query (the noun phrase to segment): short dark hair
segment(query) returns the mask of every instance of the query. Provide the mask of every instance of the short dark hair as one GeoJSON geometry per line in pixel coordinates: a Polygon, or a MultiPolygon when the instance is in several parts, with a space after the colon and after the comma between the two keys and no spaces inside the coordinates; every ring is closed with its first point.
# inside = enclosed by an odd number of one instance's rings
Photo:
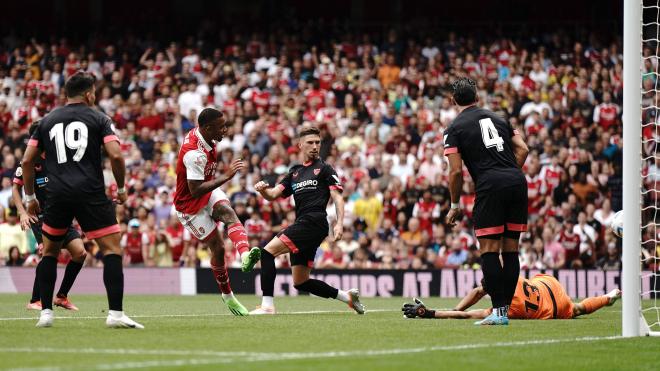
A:
{"type": "Polygon", "coordinates": [[[467,77],[460,77],[455,81],[451,84],[452,94],[454,99],[458,105],[463,106],[469,105],[475,103],[477,99],[477,94],[476,85],[475,81],[467,77]]]}
{"type": "Polygon", "coordinates": [[[218,119],[223,117],[222,111],[212,108],[204,108],[198,117],[198,123],[199,127],[204,127],[218,119]]]}
{"type": "Polygon", "coordinates": [[[66,82],[64,87],[66,95],[69,98],[77,97],[94,88],[96,80],[92,74],[80,71],[70,77],[66,82]]]}
{"type": "Polygon", "coordinates": [[[298,137],[298,138],[302,138],[308,135],[316,135],[320,136],[320,130],[316,127],[307,127],[309,128],[305,128],[299,132],[298,137]]]}

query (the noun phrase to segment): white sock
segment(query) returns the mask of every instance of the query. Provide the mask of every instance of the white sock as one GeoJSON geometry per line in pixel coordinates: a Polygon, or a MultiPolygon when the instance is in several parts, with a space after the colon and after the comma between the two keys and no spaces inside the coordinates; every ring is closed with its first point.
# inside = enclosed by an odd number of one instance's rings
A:
{"type": "Polygon", "coordinates": [[[123,311],[119,311],[109,310],[108,312],[113,318],[118,319],[122,317],[123,317],[124,313],[123,311]]]}
{"type": "Polygon", "coordinates": [[[222,298],[225,299],[229,299],[234,298],[234,295],[232,291],[231,293],[227,294],[222,293],[222,298]]]}
{"type": "Polygon", "coordinates": [[[273,298],[272,296],[263,296],[262,298],[262,302],[261,306],[262,308],[267,307],[274,307],[274,303],[273,298]]]}
{"type": "Polygon", "coordinates": [[[52,315],[53,311],[50,309],[42,309],[40,314],[43,315],[52,315]]]}
{"type": "Polygon", "coordinates": [[[247,259],[247,257],[249,253],[249,251],[246,251],[241,254],[240,255],[241,261],[242,263],[246,261],[247,259]]]}
{"type": "Polygon", "coordinates": [[[348,292],[342,290],[338,290],[338,293],[336,299],[345,303],[349,303],[350,299],[348,292]]]}

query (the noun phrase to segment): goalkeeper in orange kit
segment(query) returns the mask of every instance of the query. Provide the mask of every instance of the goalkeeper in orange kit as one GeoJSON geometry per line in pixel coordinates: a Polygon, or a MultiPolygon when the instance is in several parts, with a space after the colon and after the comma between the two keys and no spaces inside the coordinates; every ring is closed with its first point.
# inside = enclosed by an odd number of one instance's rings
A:
{"type": "MultiPolygon", "coordinates": [[[[593,313],[604,306],[612,306],[621,296],[621,291],[617,288],[605,295],[587,298],[578,303],[573,303],[557,279],[552,276],[539,274],[528,280],[519,276],[513,300],[508,311],[508,317],[514,319],[571,319],[581,315],[593,313]]],[[[492,308],[485,309],[467,310],[482,299],[487,294],[483,286],[488,284],[482,279],[481,286],[475,288],[466,296],[460,302],[453,310],[433,310],[426,307],[419,299],[415,298],[413,303],[404,303],[402,310],[407,318],[473,319],[484,319],[492,312],[492,308]]]]}

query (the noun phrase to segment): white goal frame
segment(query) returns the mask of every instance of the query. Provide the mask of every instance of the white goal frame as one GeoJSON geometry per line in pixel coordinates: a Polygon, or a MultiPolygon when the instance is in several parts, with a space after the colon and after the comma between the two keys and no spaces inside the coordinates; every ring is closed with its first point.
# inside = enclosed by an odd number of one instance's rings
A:
{"type": "Polygon", "coordinates": [[[642,186],[641,182],[642,164],[642,102],[641,98],[642,86],[642,56],[643,24],[643,0],[623,0],[624,13],[623,30],[624,55],[623,72],[624,87],[623,92],[623,190],[624,230],[623,238],[622,261],[621,288],[623,293],[622,304],[622,333],[623,337],[646,336],[660,336],[660,331],[651,331],[643,315],[641,301],[641,236],[642,186]],[[633,231],[631,234],[624,231],[633,231]]]}

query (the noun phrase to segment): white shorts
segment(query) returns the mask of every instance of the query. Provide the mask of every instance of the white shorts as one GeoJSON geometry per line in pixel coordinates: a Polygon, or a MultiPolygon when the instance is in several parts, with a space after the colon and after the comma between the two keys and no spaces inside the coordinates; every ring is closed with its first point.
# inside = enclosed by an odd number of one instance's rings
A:
{"type": "Polygon", "coordinates": [[[177,211],[177,215],[182,225],[196,238],[201,241],[205,241],[206,239],[211,237],[212,233],[217,230],[217,222],[212,217],[213,206],[220,202],[225,201],[230,202],[227,196],[221,189],[217,188],[212,191],[207,205],[201,209],[195,214],[188,214],[177,211]]]}

